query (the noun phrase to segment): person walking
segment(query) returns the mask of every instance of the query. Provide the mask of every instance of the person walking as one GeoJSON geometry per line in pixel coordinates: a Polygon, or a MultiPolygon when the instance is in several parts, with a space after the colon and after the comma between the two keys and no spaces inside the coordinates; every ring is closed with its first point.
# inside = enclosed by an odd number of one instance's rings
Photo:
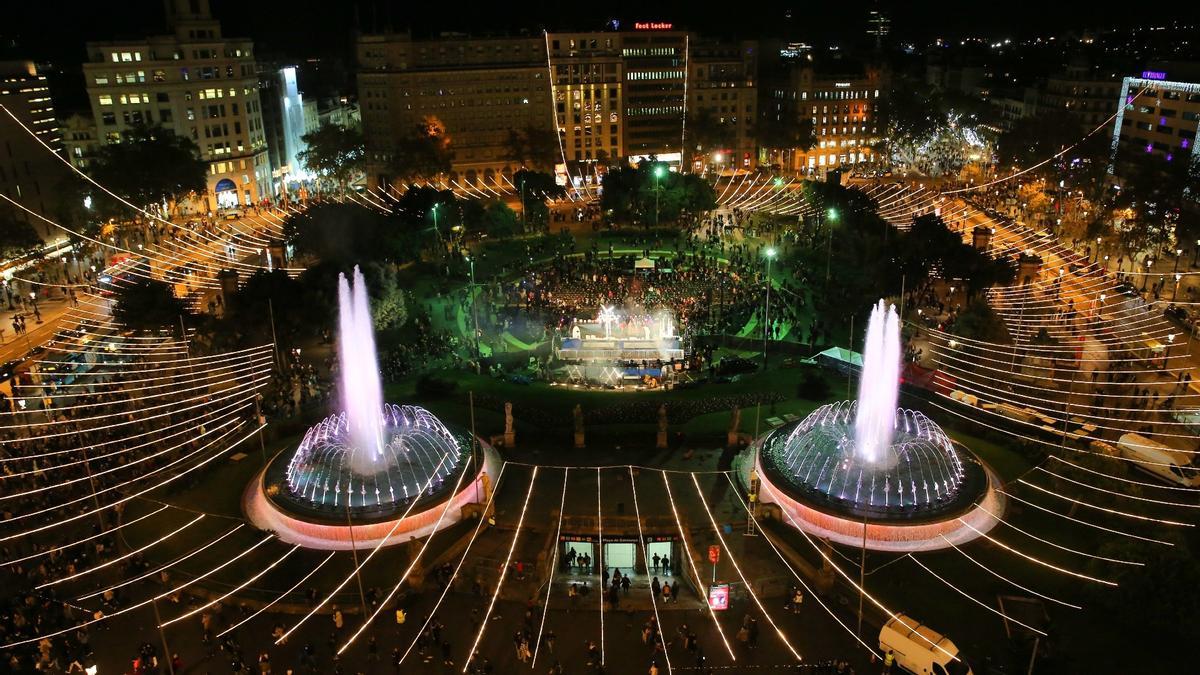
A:
{"type": "Polygon", "coordinates": [[[651,587],[652,592],[655,597],[659,596],[661,592],[661,585],[659,580],[657,576],[652,578],[651,587]]]}
{"type": "Polygon", "coordinates": [[[628,596],[630,588],[631,583],[628,575],[623,575],[620,582],[622,591],[625,596],[628,596]]]}
{"type": "Polygon", "coordinates": [[[664,582],[662,588],[662,592],[663,602],[666,603],[670,602],[672,595],[673,590],[669,582],[664,582]]]}
{"type": "Polygon", "coordinates": [[[660,568],[661,556],[657,553],[655,553],[652,559],[653,563],[653,571],[656,575],[660,568]]]}
{"type": "Polygon", "coordinates": [[[669,556],[662,556],[662,573],[666,576],[672,576],[669,556]]]}

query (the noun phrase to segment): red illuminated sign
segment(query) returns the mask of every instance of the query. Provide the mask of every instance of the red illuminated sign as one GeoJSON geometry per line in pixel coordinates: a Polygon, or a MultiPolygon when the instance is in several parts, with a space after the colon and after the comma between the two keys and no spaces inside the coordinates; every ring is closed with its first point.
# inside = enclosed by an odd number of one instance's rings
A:
{"type": "Polygon", "coordinates": [[[715,565],[719,561],[720,555],[720,547],[717,545],[710,545],[708,551],[708,557],[711,563],[715,565]]]}
{"type": "Polygon", "coordinates": [[[673,23],[669,22],[635,22],[634,25],[635,30],[661,30],[668,31],[673,29],[673,23]]]}
{"type": "Polygon", "coordinates": [[[712,610],[719,611],[728,610],[729,601],[729,588],[728,584],[715,584],[709,586],[708,599],[709,606],[712,610]]]}

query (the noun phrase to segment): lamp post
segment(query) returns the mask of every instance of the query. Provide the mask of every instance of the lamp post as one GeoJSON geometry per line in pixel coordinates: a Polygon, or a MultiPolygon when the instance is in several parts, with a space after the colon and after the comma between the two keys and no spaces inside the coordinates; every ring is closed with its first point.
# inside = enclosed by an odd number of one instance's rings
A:
{"type": "Polygon", "coordinates": [[[655,227],[657,228],[659,224],[660,187],[660,180],[665,172],[665,168],[660,164],[654,167],[653,172],[655,179],[655,193],[656,197],[655,208],[655,227]]]}
{"type": "Polygon", "coordinates": [[[1152,258],[1148,257],[1145,260],[1145,265],[1146,271],[1144,275],[1143,281],[1142,292],[1145,292],[1147,289],[1147,284],[1150,273],[1152,262],[1152,258]]]}
{"type": "Polygon", "coordinates": [[[831,222],[828,226],[827,231],[827,261],[825,277],[826,282],[828,282],[830,278],[831,243],[832,241],[832,222],[837,222],[838,214],[835,208],[828,209],[827,218],[831,222]]]}
{"type": "Polygon", "coordinates": [[[770,326],[770,320],[769,307],[771,284],[771,264],[777,253],[776,249],[772,247],[768,247],[764,252],[767,260],[766,289],[763,334],[763,345],[764,371],[766,371],[768,363],[768,338],[770,326]]]}
{"type": "Polygon", "coordinates": [[[470,287],[473,328],[476,371],[477,375],[481,373],[481,364],[480,366],[481,354],[479,344],[479,335],[476,304],[476,294],[474,268],[474,258],[468,255],[467,259],[469,263],[470,275],[470,287]]]}
{"type": "Polygon", "coordinates": [[[430,210],[433,216],[435,233],[435,236],[437,240],[439,249],[439,256],[440,258],[442,245],[440,235],[440,231],[438,225],[438,219],[437,214],[438,208],[441,204],[440,202],[433,204],[430,210]]]}
{"type": "Polygon", "coordinates": [[[1196,267],[1198,263],[1197,259],[1200,254],[1200,239],[1197,239],[1193,257],[1192,267],[1196,267]]]}
{"type": "Polygon", "coordinates": [[[1175,302],[1177,295],[1182,275],[1177,272],[1174,275],[1175,282],[1173,290],[1172,298],[1172,302],[1175,302]]]}
{"type": "Polygon", "coordinates": [[[1181,255],[1183,251],[1180,247],[1175,250],[1176,257],[1173,272],[1178,272],[1179,263],[1181,255]]]}
{"type": "Polygon", "coordinates": [[[1097,237],[1096,242],[1096,252],[1095,261],[1099,261],[1100,249],[1102,241],[1102,237],[1097,237]]]}

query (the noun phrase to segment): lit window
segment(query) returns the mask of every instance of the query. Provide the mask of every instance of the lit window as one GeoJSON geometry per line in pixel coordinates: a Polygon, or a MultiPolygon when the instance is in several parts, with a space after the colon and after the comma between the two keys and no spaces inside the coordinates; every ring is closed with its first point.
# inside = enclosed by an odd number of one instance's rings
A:
{"type": "Polygon", "coordinates": [[[131,52],[121,52],[120,58],[122,62],[130,62],[133,60],[131,52]]]}
{"type": "Polygon", "coordinates": [[[111,54],[112,58],[112,62],[119,62],[119,54],[115,52],[111,54]]]}
{"type": "Polygon", "coordinates": [[[109,79],[107,75],[97,75],[95,78],[95,84],[100,85],[106,85],[109,83],[109,79]]]}
{"type": "Polygon", "coordinates": [[[110,95],[101,95],[98,99],[99,105],[113,105],[113,97],[110,95]]]}

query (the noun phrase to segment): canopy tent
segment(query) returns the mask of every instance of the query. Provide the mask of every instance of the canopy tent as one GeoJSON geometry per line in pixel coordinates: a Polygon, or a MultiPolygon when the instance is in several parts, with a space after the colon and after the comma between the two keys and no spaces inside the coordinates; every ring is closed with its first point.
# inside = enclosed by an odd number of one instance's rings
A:
{"type": "Polygon", "coordinates": [[[861,370],[863,365],[862,355],[860,353],[847,349],[839,347],[832,347],[814,356],[814,361],[823,366],[833,368],[845,373],[850,368],[861,370]]]}

